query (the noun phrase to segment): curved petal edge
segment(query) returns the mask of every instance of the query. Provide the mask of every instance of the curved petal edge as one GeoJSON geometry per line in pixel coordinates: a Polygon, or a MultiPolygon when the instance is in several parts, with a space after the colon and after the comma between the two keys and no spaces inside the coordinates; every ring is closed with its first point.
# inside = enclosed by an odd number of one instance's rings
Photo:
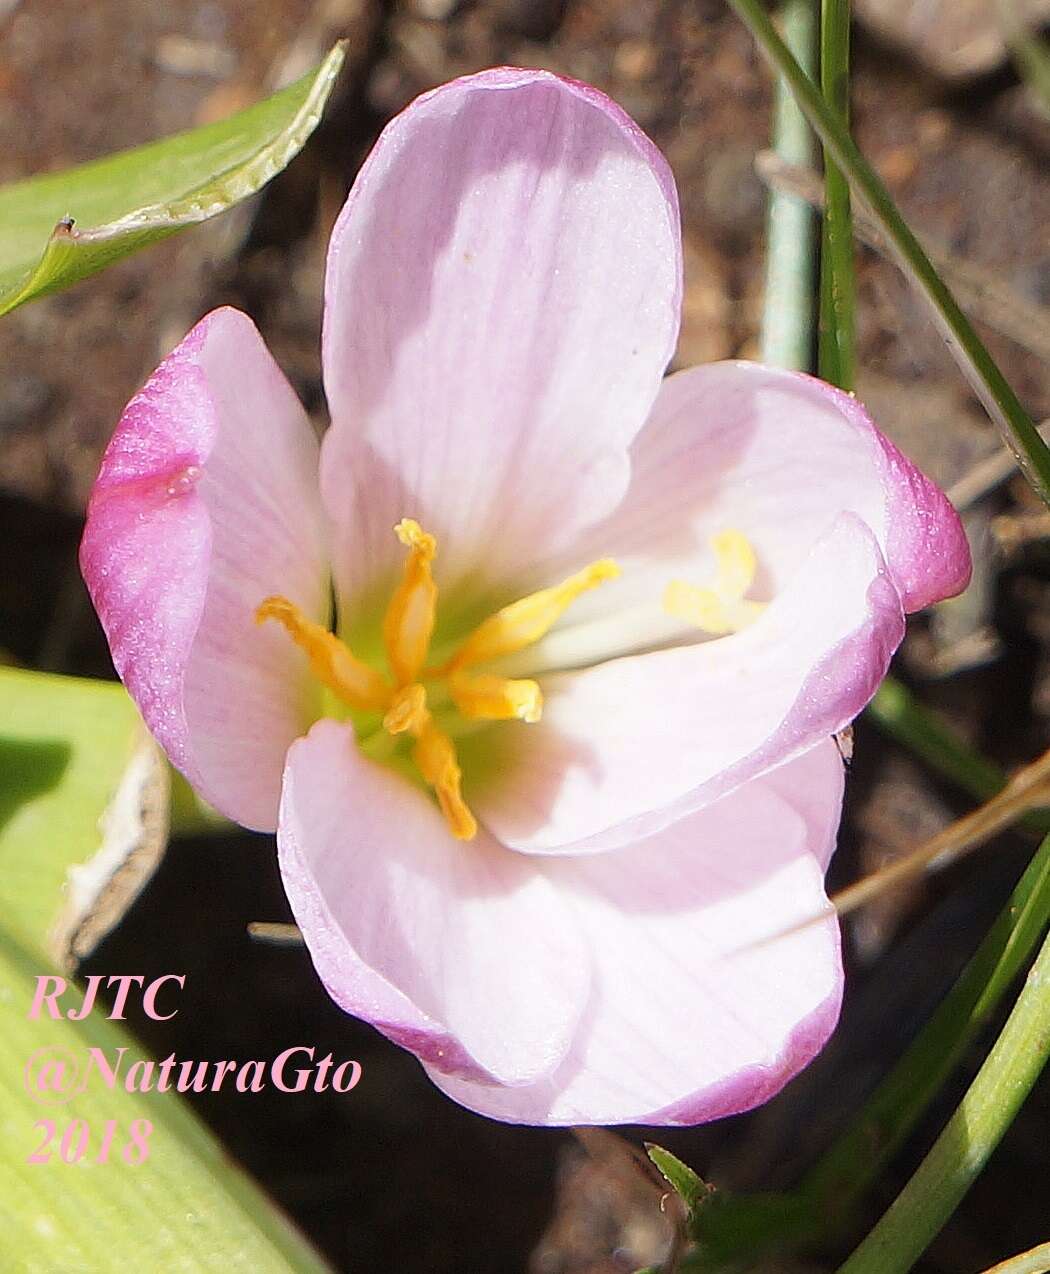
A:
{"type": "Polygon", "coordinates": [[[355,181],[331,236],[326,271],[323,346],[325,389],[333,419],[322,453],[322,488],[334,530],[333,563],[341,598],[358,598],[384,586],[399,556],[389,528],[405,515],[419,520],[439,540],[443,588],[508,589],[542,557],[565,550],[583,527],[607,515],[627,485],[629,443],[642,426],[675,348],[682,297],[679,209],[667,160],[617,105],[596,90],[544,71],[502,68],[458,79],[418,98],[386,126],[355,181]]]}
{"type": "Polygon", "coordinates": [[[469,844],[453,839],[434,801],[406,777],[362,755],[348,726],[322,719],[289,750],[278,828],[279,863],[288,899],[320,977],[336,1003],[440,1071],[486,1085],[515,1086],[536,1081],[557,1067],[570,1044],[587,991],[589,972],[586,954],[556,893],[531,861],[493,842],[484,832],[469,844]]]}
{"type": "Polygon", "coordinates": [[[641,841],[605,855],[543,859],[543,868],[571,909],[586,943],[594,972],[590,999],[566,1058],[553,1073],[534,1084],[511,1089],[482,1087],[463,1078],[430,1074],[443,1091],[480,1113],[512,1122],[559,1125],[585,1123],[695,1124],[747,1110],[769,1099],[814,1058],[835,1027],[841,1003],[843,980],[838,920],[823,891],[823,863],[838,820],[842,790],[841,766],[825,755],[799,757],[773,776],[764,774],[718,802],[641,841]]]}
{"type": "Polygon", "coordinates": [[[254,610],[269,594],[284,593],[315,619],[328,618],[328,581],[317,480],[318,446],[304,410],[249,318],[227,307],[204,317],[129,402],[106,451],[90,501],[80,552],[81,569],[107,637],[116,669],[173,764],[221,811],[246,826],[264,830],[275,826],[285,751],[316,714],[317,693],[301,653],[272,625],[262,630],[254,623],[254,610]]]}
{"type": "Polygon", "coordinates": [[[870,438],[886,495],[886,560],[906,613],[913,613],[929,605],[961,593],[969,583],[972,570],[971,554],[961,519],[945,494],[880,431],[857,398],[815,378],[808,377],[852,425],[870,438]]]}

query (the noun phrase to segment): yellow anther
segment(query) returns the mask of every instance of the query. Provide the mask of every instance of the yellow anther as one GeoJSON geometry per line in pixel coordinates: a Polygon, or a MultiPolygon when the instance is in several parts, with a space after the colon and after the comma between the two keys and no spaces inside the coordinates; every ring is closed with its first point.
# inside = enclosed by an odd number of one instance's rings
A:
{"type": "Polygon", "coordinates": [[[436,541],[413,520],[405,518],[396,525],[395,533],[409,551],[404,567],[402,579],[392,597],[383,620],[383,635],[389,665],[399,687],[415,681],[425,662],[435,621],[437,589],[431,574],[431,564],[436,552],[436,541]]]}
{"type": "Polygon", "coordinates": [[[272,619],[282,624],[295,643],[306,653],[314,676],[353,708],[368,711],[383,711],[388,706],[391,694],[390,687],[379,673],[355,657],[346,645],[324,627],[308,619],[296,605],[283,596],[272,596],[265,599],[256,610],[255,617],[257,624],[272,619]]]}
{"type": "Polygon", "coordinates": [[[663,606],[666,613],[712,634],[721,635],[734,631],[728,619],[724,602],[713,589],[695,586],[681,580],[673,580],[666,587],[663,599],[663,606]]]}
{"type": "Polygon", "coordinates": [[[457,839],[470,840],[477,834],[477,823],[461,794],[461,772],[452,740],[429,720],[419,735],[413,751],[413,760],[427,783],[433,788],[443,815],[452,833],[457,839]]]}
{"type": "Polygon", "coordinates": [[[433,560],[436,554],[436,540],[434,536],[423,531],[419,523],[413,519],[404,518],[393,528],[396,535],[404,547],[415,549],[429,562],[433,560]]]}
{"type": "Polygon", "coordinates": [[[709,543],[715,555],[717,568],[717,575],[714,591],[726,601],[743,599],[754,581],[757,570],[757,559],[751,543],[743,533],[734,529],[726,529],[713,536],[709,543]]]}
{"type": "Polygon", "coordinates": [[[674,617],[682,619],[713,635],[724,635],[738,631],[753,622],[765,608],[765,603],[748,600],[744,596],[752,585],[757,571],[757,559],[750,541],[740,531],[728,529],[713,536],[710,542],[716,561],[716,576],[714,584],[708,587],[696,586],[681,580],[671,580],[665,591],[663,601],[664,610],[674,617]]]}
{"type": "Polygon", "coordinates": [[[256,620],[277,619],[308,656],[313,674],[355,709],[383,712],[382,727],[391,736],[409,735],[414,741],[411,759],[432,791],[453,836],[468,841],[477,834],[477,824],[461,793],[462,776],[453,739],[434,722],[422,678],[445,681],[447,692],[461,716],[472,721],[518,720],[535,723],[542,715],[543,697],[537,682],[526,679],[510,679],[491,673],[466,671],[475,665],[513,653],[543,638],[577,596],[618,575],[618,566],[608,558],[596,561],[553,588],[544,589],[505,607],[477,627],[447,664],[424,671],[436,616],[437,588],[430,569],[437,552],[436,539],[408,517],[397,524],[395,534],[408,551],[401,578],[383,617],[382,633],[393,683],[358,659],[337,636],[307,618],[286,597],[268,597],[256,610],[256,620]]]}
{"type": "Polygon", "coordinates": [[[538,641],[549,631],[571,603],[583,593],[619,575],[619,567],[610,559],[601,559],[587,566],[558,585],[536,592],[505,607],[481,623],[467,639],[443,671],[451,672],[514,653],[538,641]]]}
{"type": "Polygon", "coordinates": [[[464,717],[477,720],[500,720],[519,719],[532,724],[541,719],[543,698],[538,683],[529,679],[508,679],[492,674],[470,674],[458,672],[449,677],[449,690],[454,703],[464,717]]]}
{"type": "Polygon", "coordinates": [[[412,683],[395,692],[391,700],[390,706],[383,720],[383,727],[389,734],[410,733],[417,736],[429,718],[425,689],[420,683],[412,683]]]}

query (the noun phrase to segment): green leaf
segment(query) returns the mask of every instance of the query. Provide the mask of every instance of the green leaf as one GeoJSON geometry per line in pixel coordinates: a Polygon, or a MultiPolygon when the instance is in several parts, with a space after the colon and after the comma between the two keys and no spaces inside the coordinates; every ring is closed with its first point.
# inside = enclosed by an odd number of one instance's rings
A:
{"type": "Polygon", "coordinates": [[[56,676],[0,667],[0,917],[25,945],[68,968],[112,928],[148,878],[161,855],[167,838],[168,769],[158,748],[146,732],[135,706],[118,683],[56,676]]]}
{"type": "MultiPolygon", "coordinates": [[[[0,1003],[3,1007],[0,1053],[0,1248],[3,1270],[12,1274],[50,1274],[54,1271],[162,1271],[172,1274],[323,1274],[327,1267],[173,1092],[130,1091],[118,1080],[110,1089],[97,1066],[87,1071],[83,1089],[64,1103],[45,1104],[32,1096],[34,1074],[39,1079],[45,1055],[65,1061],[69,1079],[75,1062],[84,1076],[88,1049],[98,1048],[112,1067],[121,1048],[126,1049],[121,1076],[144,1052],[97,1007],[84,1021],[52,1020],[44,1007],[37,1021],[28,1019],[38,977],[54,970],[0,928],[0,1003]],[[80,1134],[85,1137],[84,1154],[76,1159],[80,1134]],[[144,1162],[135,1163],[141,1146],[149,1153],[144,1162]],[[108,1153],[103,1149],[108,1129],[113,1131],[108,1153]],[[28,1162],[38,1150],[47,1162],[28,1162]]],[[[82,1003],[80,992],[67,992],[57,1003],[68,1012],[82,1003]]]]}
{"type": "Polygon", "coordinates": [[[686,1205],[689,1217],[692,1218],[697,1208],[707,1201],[711,1193],[711,1189],[695,1171],[672,1153],[653,1143],[645,1143],[645,1148],[649,1158],[686,1205]]]}
{"type": "Polygon", "coordinates": [[[343,44],[337,45],[316,70],[261,102],[224,120],[64,171],[36,177],[0,188],[0,315],[28,301],[66,287],[117,260],[183,228],[215,216],[256,192],[288,164],[317,126],[343,59],[343,44]]]}
{"type": "MultiPolygon", "coordinates": [[[[108,1059],[125,1047],[127,1064],[145,1055],[133,1039],[104,1018],[100,1007],[83,1022],[28,1016],[38,975],[54,975],[58,958],[65,972],[117,919],[147,879],[164,848],[167,831],[169,769],[121,685],[0,668],[0,1171],[0,1265],[14,1274],[47,1274],[54,1270],[162,1269],[178,1274],[237,1271],[320,1271],[325,1268],[173,1093],[127,1091],[118,1084],[110,1090],[96,1071],[85,1091],[65,1103],[42,1104],[26,1086],[26,1067],[39,1050],[83,1062],[88,1048],[101,1047],[108,1059]],[[136,1165],[121,1157],[137,1119],[151,1121],[148,1162],[136,1165]],[[62,1136],[72,1126],[71,1154],[83,1126],[89,1150],[78,1164],[62,1162],[62,1136]],[[54,1122],[48,1163],[27,1162],[48,1131],[41,1119],[54,1122]],[[115,1135],[109,1162],[96,1163],[111,1120],[115,1135]]],[[[67,1011],[82,999],[72,988],[59,1002],[67,1011]]]]}

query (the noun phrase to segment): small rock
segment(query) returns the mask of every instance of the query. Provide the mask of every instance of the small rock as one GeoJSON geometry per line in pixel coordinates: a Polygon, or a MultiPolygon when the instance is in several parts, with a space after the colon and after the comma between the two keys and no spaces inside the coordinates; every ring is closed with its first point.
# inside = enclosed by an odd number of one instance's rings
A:
{"type": "Polygon", "coordinates": [[[616,74],[626,80],[639,81],[650,78],[656,69],[657,61],[657,50],[650,44],[642,40],[625,40],[618,45],[614,55],[613,66],[616,74]]]}
{"type": "Polygon", "coordinates": [[[452,16],[459,6],[460,0],[412,0],[411,9],[416,16],[428,21],[442,21],[452,16]]]}
{"type": "Polygon", "coordinates": [[[224,79],[232,75],[237,68],[237,59],[229,49],[213,42],[194,39],[177,34],[161,36],[155,47],[153,57],[155,65],[163,71],[182,76],[224,79]]]}
{"type": "MultiPolygon", "coordinates": [[[[896,44],[944,79],[963,80],[986,74],[1004,63],[1008,53],[999,6],[984,0],[927,0],[923,4],[911,0],[856,0],[855,11],[858,20],[883,39],[896,44]]],[[[1018,21],[1033,29],[1050,19],[1050,0],[1013,0],[1012,6],[1018,21]]]]}

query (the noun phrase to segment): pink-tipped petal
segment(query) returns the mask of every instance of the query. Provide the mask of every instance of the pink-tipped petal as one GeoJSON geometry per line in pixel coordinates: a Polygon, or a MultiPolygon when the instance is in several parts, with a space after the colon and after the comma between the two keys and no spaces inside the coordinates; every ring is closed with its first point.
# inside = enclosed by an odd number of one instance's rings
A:
{"type": "MultiPolygon", "coordinates": [[[[514,1122],[561,1125],[594,1123],[695,1124],[745,1110],[769,1099],[819,1051],[837,1022],[842,986],[838,925],[824,894],[819,856],[826,852],[820,825],[794,808],[789,793],[816,780],[807,756],[785,767],[781,786],[757,778],[730,796],[649,839],[603,856],[544,860],[547,873],[569,903],[584,934],[593,968],[591,999],[571,1051],[552,1076],[534,1085],[512,1089],[487,1086],[430,1071],[435,1082],[457,1101],[483,1114],[514,1122]]],[[[821,805],[836,808],[842,780],[825,766],[821,805]]]]}
{"type": "Polygon", "coordinates": [[[175,765],[222,811],[248,827],[274,828],[286,749],[315,716],[316,691],[301,653],[273,624],[262,630],[254,622],[254,609],[271,593],[284,593],[317,620],[327,617],[329,601],[317,479],[318,446],[304,411],[248,317],[225,308],[204,317],[127,406],[105,455],[92,496],[80,556],[84,576],[107,635],[116,669],[175,765]]]}
{"type": "Polygon", "coordinates": [[[541,721],[526,728],[493,730],[489,747],[502,749],[474,788],[465,751],[466,795],[476,813],[502,842],[528,852],[570,854],[609,851],[649,835],[753,778],[808,750],[852,720],[873,695],[904,632],[904,621],[899,598],[870,529],[854,514],[843,514],[812,550],[783,591],[750,627],[722,639],[607,662],[586,670],[543,678],[544,712],[541,721]]]}
{"type": "Polygon", "coordinates": [[[746,362],[722,362],[684,370],[668,378],[631,450],[632,482],[618,510],[583,537],[565,567],[601,554],[615,555],[625,567],[623,583],[595,594],[572,612],[574,623],[623,599],[659,601],[660,584],[651,582],[654,565],[689,574],[700,584],[713,570],[709,537],[730,527],[745,533],[756,549],[760,570],[752,596],[769,598],[786,585],[797,566],[843,512],[853,512],[870,527],[880,545],[891,578],[908,613],[963,590],[970,577],[970,553],[960,520],[945,496],[880,432],[858,400],[812,377],[746,362]]]}
{"type": "Polygon", "coordinates": [[[471,843],[454,840],[430,797],[403,775],[361,756],[349,728],[328,720],[319,722],[289,750],[278,832],[280,866],[287,895],[320,977],[335,1001],[443,1073],[469,1076],[483,1083],[519,1084],[533,1082],[554,1070],[568,1049],[587,994],[589,974],[584,951],[561,898],[530,860],[504,849],[483,832],[471,843]]]}
{"type": "Polygon", "coordinates": [[[402,556],[390,528],[403,516],[413,516],[438,537],[440,582],[447,591],[469,575],[508,588],[539,554],[567,548],[578,530],[614,508],[629,481],[627,449],[650,409],[677,338],[681,291],[680,236],[676,191],[666,161],[617,105],[595,90],[543,71],[500,69],[458,80],[421,97],[386,128],[355,183],[331,238],[326,283],[323,372],[333,423],[323,447],[322,491],[335,531],[334,567],[341,597],[353,602],[380,585],[402,556]]]}
{"type": "Polygon", "coordinates": [[[884,554],[907,614],[961,593],[969,584],[972,568],[971,554],[961,520],[946,496],[875,425],[858,399],[814,378],[807,378],[815,393],[823,396],[859,436],[867,438],[875,453],[875,466],[882,483],[885,500],[885,525],[884,554]]]}

